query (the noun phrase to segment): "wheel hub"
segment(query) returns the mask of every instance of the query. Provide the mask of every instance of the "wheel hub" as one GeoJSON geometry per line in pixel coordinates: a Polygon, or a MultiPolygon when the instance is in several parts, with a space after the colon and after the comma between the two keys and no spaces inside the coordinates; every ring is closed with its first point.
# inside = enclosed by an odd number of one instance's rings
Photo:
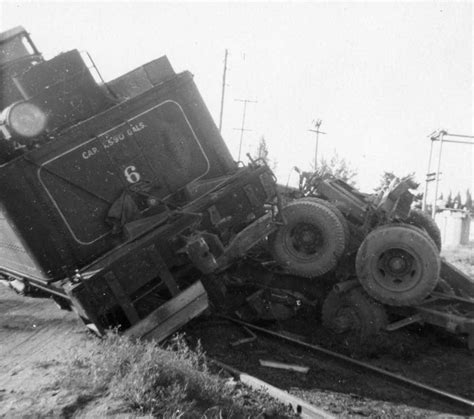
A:
{"type": "Polygon", "coordinates": [[[376,280],[385,289],[393,291],[404,291],[409,289],[418,281],[421,274],[421,265],[417,258],[410,251],[400,248],[392,248],[381,253],[378,258],[376,264],[376,280]]]}
{"type": "Polygon", "coordinates": [[[314,255],[323,244],[323,238],[321,232],[316,226],[304,223],[300,223],[292,229],[290,236],[291,244],[294,250],[304,255],[314,255]]]}
{"type": "Polygon", "coordinates": [[[352,330],[356,330],[360,327],[359,320],[357,314],[353,308],[348,306],[340,308],[337,313],[336,317],[334,319],[333,324],[333,328],[336,333],[343,333],[352,330]]]}
{"type": "Polygon", "coordinates": [[[396,273],[398,272],[402,272],[406,267],[406,262],[404,258],[400,257],[394,257],[389,260],[388,264],[391,270],[392,271],[396,273]]]}

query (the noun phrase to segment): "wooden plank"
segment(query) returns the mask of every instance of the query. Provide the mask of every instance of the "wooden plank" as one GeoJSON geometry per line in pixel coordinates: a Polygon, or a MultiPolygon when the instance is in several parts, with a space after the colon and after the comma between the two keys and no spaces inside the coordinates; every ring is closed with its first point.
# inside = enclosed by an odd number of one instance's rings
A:
{"type": "Polygon", "coordinates": [[[230,345],[234,347],[238,346],[242,344],[249,343],[256,340],[257,338],[256,334],[251,331],[251,330],[244,326],[243,325],[243,329],[250,335],[250,337],[241,339],[238,340],[230,343],[230,345]]]}
{"type": "Polygon", "coordinates": [[[391,323],[390,324],[386,326],[385,330],[390,331],[394,331],[406,326],[423,321],[422,315],[418,313],[418,314],[404,318],[398,321],[391,323]]]}
{"type": "Polygon", "coordinates": [[[174,315],[163,322],[154,329],[143,336],[142,339],[149,340],[155,340],[160,342],[187,324],[189,321],[203,313],[208,307],[208,303],[207,296],[201,296],[196,299],[174,315]]]}
{"type": "Polygon", "coordinates": [[[183,326],[190,320],[205,311],[208,307],[208,303],[207,294],[201,282],[198,281],[159,307],[139,322],[124,332],[124,334],[134,338],[155,339],[159,341],[164,339],[179,328],[183,326]]]}
{"type": "Polygon", "coordinates": [[[140,319],[137,312],[130,299],[123,289],[119,281],[113,272],[109,270],[104,276],[117,301],[123,310],[125,314],[131,325],[137,323],[140,319]]]}
{"type": "Polygon", "coordinates": [[[306,373],[309,371],[309,367],[292,364],[285,363],[274,361],[268,360],[264,360],[260,359],[259,362],[261,366],[272,368],[288,370],[302,373],[306,373]]]}

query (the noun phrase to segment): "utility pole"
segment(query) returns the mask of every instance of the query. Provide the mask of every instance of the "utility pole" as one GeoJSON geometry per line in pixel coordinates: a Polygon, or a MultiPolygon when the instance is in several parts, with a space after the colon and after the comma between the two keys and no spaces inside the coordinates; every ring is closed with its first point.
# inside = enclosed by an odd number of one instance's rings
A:
{"type": "Polygon", "coordinates": [[[434,140],[433,139],[431,135],[430,137],[430,149],[428,163],[428,167],[426,176],[425,185],[423,196],[422,207],[422,211],[426,211],[427,200],[428,188],[429,182],[433,181],[435,179],[434,176],[437,173],[432,173],[430,172],[432,159],[433,147],[434,140]]]}
{"type": "Polygon", "coordinates": [[[439,147],[438,158],[435,182],[435,191],[433,203],[432,208],[432,213],[431,215],[433,219],[435,218],[436,210],[436,202],[438,198],[438,190],[440,178],[440,170],[441,164],[442,150],[444,135],[447,134],[445,131],[440,131],[438,137],[440,142],[439,147]]]}
{"type": "Polygon", "coordinates": [[[245,129],[245,123],[246,113],[247,103],[257,103],[257,101],[250,100],[246,99],[237,99],[234,101],[242,102],[244,103],[243,110],[243,114],[241,128],[234,128],[234,130],[237,130],[241,132],[238,155],[238,161],[240,161],[241,155],[241,150],[242,148],[244,131],[252,131],[249,129],[245,129]]]}
{"type": "Polygon", "coordinates": [[[222,128],[223,113],[224,107],[225,90],[226,84],[227,63],[228,54],[228,50],[226,48],[225,50],[224,65],[223,74],[222,85],[221,104],[220,108],[219,127],[219,132],[221,132],[222,128]]]}
{"type": "Polygon", "coordinates": [[[308,131],[316,133],[315,155],[314,158],[314,171],[316,171],[317,167],[318,144],[319,140],[319,134],[327,134],[324,132],[320,131],[320,127],[322,123],[322,119],[316,119],[318,120],[313,120],[314,129],[309,129],[308,131]]]}
{"type": "MultiPolygon", "coordinates": [[[[440,178],[441,173],[431,172],[431,167],[433,151],[433,145],[437,138],[441,135],[440,132],[434,132],[428,136],[431,142],[428,163],[428,167],[426,175],[424,192],[423,195],[422,207],[422,211],[426,211],[427,205],[427,200],[429,185],[430,182],[436,181],[437,184],[439,184],[440,178]]],[[[435,196],[434,204],[436,206],[437,196],[435,196]]],[[[436,191],[435,195],[437,194],[436,191]]]]}

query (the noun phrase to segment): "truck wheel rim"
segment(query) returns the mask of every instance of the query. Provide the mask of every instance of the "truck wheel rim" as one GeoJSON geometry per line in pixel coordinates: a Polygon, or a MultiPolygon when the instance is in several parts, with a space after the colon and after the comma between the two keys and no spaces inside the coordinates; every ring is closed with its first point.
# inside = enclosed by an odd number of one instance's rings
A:
{"type": "Polygon", "coordinates": [[[420,280],[422,276],[422,263],[418,256],[413,252],[406,249],[398,248],[392,248],[386,250],[378,255],[374,272],[374,279],[382,288],[390,291],[403,292],[413,288],[420,280]]]}
{"type": "Polygon", "coordinates": [[[312,258],[322,249],[325,243],[321,230],[313,224],[305,223],[299,223],[291,229],[287,235],[285,242],[288,249],[295,256],[301,258],[312,258]]]}

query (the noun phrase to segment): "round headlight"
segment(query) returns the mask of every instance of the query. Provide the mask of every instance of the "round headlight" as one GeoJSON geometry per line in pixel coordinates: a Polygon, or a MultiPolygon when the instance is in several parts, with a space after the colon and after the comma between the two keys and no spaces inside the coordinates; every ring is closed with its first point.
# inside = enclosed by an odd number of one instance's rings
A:
{"type": "Polygon", "coordinates": [[[29,138],[34,137],[42,133],[46,127],[47,118],[45,113],[37,106],[29,102],[19,102],[10,106],[7,110],[5,121],[8,128],[12,133],[22,137],[26,137],[29,138]]]}

